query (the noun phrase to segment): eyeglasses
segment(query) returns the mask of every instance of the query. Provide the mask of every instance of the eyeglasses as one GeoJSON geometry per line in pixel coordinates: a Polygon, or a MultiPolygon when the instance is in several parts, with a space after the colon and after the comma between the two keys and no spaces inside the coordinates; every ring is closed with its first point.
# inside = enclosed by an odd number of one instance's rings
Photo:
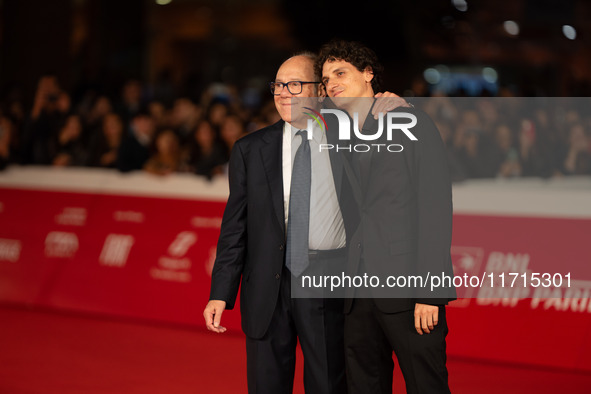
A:
{"type": "Polygon", "coordinates": [[[303,88],[303,84],[319,84],[322,82],[317,82],[295,81],[290,81],[285,83],[279,82],[271,82],[269,83],[271,91],[273,95],[280,95],[285,86],[291,94],[296,95],[301,93],[303,88]]]}

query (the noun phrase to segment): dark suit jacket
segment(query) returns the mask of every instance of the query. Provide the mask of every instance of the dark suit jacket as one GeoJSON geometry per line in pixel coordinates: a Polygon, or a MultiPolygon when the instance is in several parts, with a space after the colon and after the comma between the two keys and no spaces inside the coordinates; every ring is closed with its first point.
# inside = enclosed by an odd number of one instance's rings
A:
{"type": "MultiPolygon", "coordinates": [[[[428,274],[441,276],[442,272],[453,277],[450,253],[452,230],[452,206],[451,183],[444,145],[437,128],[424,112],[408,108],[399,108],[392,111],[414,113],[417,118],[417,125],[411,130],[419,141],[411,141],[400,131],[393,131],[393,141],[387,141],[385,130],[381,140],[361,143],[401,144],[405,149],[399,153],[387,152],[383,146],[381,152],[353,153],[350,161],[345,161],[347,171],[359,208],[359,219],[357,230],[351,240],[348,271],[350,275],[369,273],[378,275],[383,281],[390,275],[422,275],[425,279],[428,274]]],[[[455,297],[455,289],[451,288],[431,293],[428,287],[424,289],[404,290],[386,288],[387,293],[376,291],[376,304],[382,312],[391,313],[413,309],[416,302],[442,306],[455,297]]],[[[377,122],[370,114],[363,127],[365,134],[374,134],[378,127],[377,122]]],[[[345,312],[349,311],[353,301],[349,298],[345,303],[345,312]]]]}
{"type": "MultiPolygon", "coordinates": [[[[286,237],[283,200],[282,157],[282,138],[284,122],[282,121],[248,135],[237,141],[232,150],[229,163],[229,176],[230,194],[224,214],[218,243],[216,259],[212,273],[210,300],[226,300],[226,309],[233,309],[241,280],[240,300],[242,323],[242,328],[247,336],[257,339],[265,335],[275,309],[279,293],[280,277],[284,265],[286,237]]],[[[342,166],[333,162],[335,158],[331,154],[331,161],[334,171],[336,189],[341,190],[342,166]]]]}

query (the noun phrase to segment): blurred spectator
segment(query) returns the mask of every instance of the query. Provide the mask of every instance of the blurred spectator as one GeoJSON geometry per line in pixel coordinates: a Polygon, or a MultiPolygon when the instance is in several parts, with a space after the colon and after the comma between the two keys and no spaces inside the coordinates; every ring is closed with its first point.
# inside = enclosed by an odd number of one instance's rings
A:
{"type": "Polygon", "coordinates": [[[539,143],[539,139],[537,137],[537,133],[535,125],[530,119],[524,119],[521,123],[521,128],[519,134],[519,152],[519,175],[526,177],[541,177],[548,178],[551,174],[551,168],[549,160],[539,143]]]}
{"type": "Polygon", "coordinates": [[[7,165],[13,161],[11,155],[12,138],[13,130],[13,125],[9,118],[4,116],[0,116],[0,170],[5,169],[7,165]]]}
{"type": "Polygon", "coordinates": [[[439,97],[436,99],[430,99],[426,101],[423,109],[432,119],[444,121],[448,122],[451,124],[458,122],[457,121],[459,109],[455,107],[453,103],[449,98],[443,97],[439,97]]]}
{"type": "Polygon", "coordinates": [[[148,110],[150,115],[154,121],[156,129],[162,129],[167,126],[169,121],[165,105],[159,101],[151,101],[148,105],[148,110]]]}
{"type": "Polygon", "coordinates": [[[182,144],[184,144],[189,141],[201,114],[200,108],[187,98],[180,98],[175,101],[172,113],[171,125],[174,129],[179,137],[182,144]]]}
{"type": "Polygon", "coordinates": [[[59,113],[66,115],[66,114],[70,113],[71,107],[71,101],[70,97],[68,93],[62,91],[58,94],[56,102],[56,106],[59,113]]]}
{"type": "Polygon", "coordinates": [[[168,129],[157,135],[155,143],[156,152],[149,159],[144,166],[144,170],[150,173],[158,175],[166,175],[178,170],[180,165],[180,147],[178,137],[172,130],[168,129]]]}
{"type": "MultiPolygon", "coordinates": [[[[205,87],[199,96],[175,97],[171,75],[164,73],[154,86],[151,95],[154,99],[144,106],[143,84],[136,80],[127,80],[122,88],[119,103],[105,95],[97,95],[98,87],[92,87],[85,91],[77,90],[78,102],[72,102],[68,92],[63,91],[55,76],[49,75],[40,78],[30,111],[23,105],[24,99],[18,89],[11,90],[0,104],[0,115],[4,115],[2,136],[0,151],[0,166],[11,163],[53,165],[81,165],[119,168],[122,172],[143,169],[153,148],[153,137],[157,130],[173,130],[179,138],[182,164],[176,169],[210,176],[219,172],[228,158],[235,141],[244,135],[276,122],[279,118],[272,99],[260,104],[260,100],[244,101],[258,95],[256,84],[248,85],[241,92],[233,85],[217,82],[205,87]],[[78,120],[69,117],[73,114],[78,115],[78,120]]],[[[590,142],[591,116],[587,113],[591,98],[568,98],[558,99],[538,98],[522,99],[501,86],[499,93],[502,99],[485,97],[457,98],[445,97],[442,91],[431,93],[431,99],[414,98],[415,105],[426,112],[437,124],[447,149],[450,168],[454,181],[473,178],[532,176],[539,177],[591,174],[590,142]]],[[[424,81],[418,81],[416,92],[424,91],[424,81]]]]}
{"type": "Polygon", "coordinates": [[[35,96],[34,104],[31,113],[31,119],[36,120],[45,113],[53,113],[58,109],[56,104],[60,93],[59,85],[56,76],[48,76],[41,77],[39,81],[35,96]]]}
{"type": "Polygon", "coordinates": [[[510,128],[505,123],[496,128],[494,144],[492,154],[491,169],[496,169],[498,175],[502,177],[508,177],[517,176],[520,174],[521,170],[519,162],[519,154],[515,146],[514,141],[513,134],[510,128]]]}
{"type": "Polygon", "coordinates": [[[142,110],[142,84],[138,81],[133,79],[127,81],[124,85],[122,90],[121,101],[117,108],[117,112],[126,126],[134,117],[137,114],[142,110]]]}
{"type": "Polygon", "coordinates": [[[123,138],[122,142],[119,149],[117,161],[117,167],[120,171],[125,172],[142,169],[150,156],[150,149],[155,130],[155,126],[154,122],[150,116],[144,112],[140,112],[133,117],[129,135],[123,138]]]}
{"type": "Polygon", "coordinates": [[[160,103],[164,106],[170,106],[176,97],[175,91],[175,87],[172,81],[172,73],[170,69],[165,69],[160,71],[157,77],[153,90],[153,97],[160,103]]]}
{"type": "Polygon", "coordinates": [[[243,123],[241,119],[236,115],[228,115],[223,121],[220,130],[220,135],[222,140],[226,147],[226,158],[229,159],[229,155],[233,147],[235,142],[245,134],[245,128],[243,123]]]}
{"type": "Polygon", "coordinates": [[[97,97],[92,106],[85,119],[85,126],[91,135],[95,134],[93,132],[101,128],[102,126],[104,117],[112,112],[113,109],[110,100],[105,95],[97,97]]]}
{"type": "Polygon", "coordinates": [[[498,109],[492,100],[488,99],[482,99],[477,102],[478,111],[481,116],[482,123],[481,124],[482,129],[486,132],[492,133],[493,130],[495,130],[499,123],[498,109]]]}
{"type": "Polygon", "coordinates": [[[562,162],[562,173],[569,175],[587,175],[591,174],[591,155],[589,149],[590,145],[589,140],[582,125],[576,122],[570,129],[568,147],[564,158],[562,162]]]}
{"type": "Polygon", "coordinates": [[[21,157],[23,164],[52,164],[48,155],[48,145],[51,140],[55,138],[59,128],[63,123],[70,109],[70,100],[68,94],[61,91],[57,79],[53,76],[45,76],[39,79],[38,87],[35,94],[34,104],[29,117],[26,122],[21,141],[21,157]]]}
{"type": "Polygon", "coordinates": [[[10,117],[14,123],[16,128],[20,128],[24,122],[26,117],[26,111],[22,102],[18,100],[13,100],[8,104],[8,109],[6,115],[10,117]]]}
{"type": "Polygon", "coordinates": [[[94,134],[90,144],[90,152],[89,150],[87,165],[94,167],[116,168],[117,164],[118,154],[124,130],[122,122],[118,115],[112,113],[106,115],[103,119],[100,131],[94,134]]]}
{"type": "Polygon", "coordinates": [[[196,174],[206,176],[210,178],[214,175],[219,174],[223,172],[222,165],[226,163],[227,159],[224,147],[219,138],[214,128],[209,121],[204,119],[199,122],[195,130],[189,149],[187,162],[188,166],[188,170],[196,174]]]}
{"type": "Polygon", "coordinates": [[[452,182],[464,181],[467,177],[465,170],[456,152],[453,148],[453,140],[452,142],[453,133],[449,123],[442,121],[437,123],[437,127],[440,133],[441,137],[443,141],[446,146],[446,150],[451,179],[452,179],[452,182]]]}
{"type": "Polygon", "coordinates": [[[48,155],[50,163],[54,166],[80,166],[84,164],[86,159],[86,153],[81,139],[82,133],[82,124],[79,115],[69,115],[55,137],[51,139],[48,145],[48,155]]]}
{"type": "Polygon", "coordinates": [[[228,113],[228,109],[227,105],[221,102],[217,101],[212,103],[207,112],[207,117],[211,124],[215,127],[221,128],[222,124],[228,113]]]}
{"type": "Polygon", "coordinates": [[[480,137],[479,133],[473,129],[458,129],[462,132],[456,134],[455,144],[457,149],[455,155],[461,165],[461,169],[457,172],[465,174],[470,178],[481,178],[489,176],[485,168],[485,163],[482,159],[480,137]]]}
{"type": "Polygon", "coordinates": [[[452,102],[446,98],[438,98],[434,101],[439,104],[431,105],[429,112],[439,114],[433,118],[448,120],[453,124],[457,124],[455,133],[453,137],[453,150],[452,154],[457,158],[457,162],[461,165],[456,170],[457,176],[466,176],[470,178],[476,178],[493,177],[496,173],[495,164],[491,159],[491,151],[492,147],[488,137],[482,128],[482,121],[478,112],[472,109],[468,109],[463,111],[458,111],[452,102]]]}
{"type": "Polygon", "coordinates": [[[261,111],[261,116],[263,119],[263,125],[270,125],[274,124],[282,119],[277,111],[273,100],[269,100],[263,107],[261,111]]]}

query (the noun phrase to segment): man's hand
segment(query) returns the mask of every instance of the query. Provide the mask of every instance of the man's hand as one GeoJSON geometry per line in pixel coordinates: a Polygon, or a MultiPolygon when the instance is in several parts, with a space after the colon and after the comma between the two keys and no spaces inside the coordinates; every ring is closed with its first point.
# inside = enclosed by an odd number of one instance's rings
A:
{"type": "Polygon", "coordinates": [[[383,93],[378,93],[373,97],[378,98],[382,98],[381,100],[377,100],[372,110],[372,113],[375,119],[379,119],[378,118],[380,112],[385,113],[394,109],[398,107],[410,107],[410,104],[404,99],[393,93],[389,92],[385,92],[383,93]]]}
{"type": "Polygon", "coordinates": [[[222,333],[226,331],[226,327],[220,326],[220,324],[222,314],[225,309],[226,305],[226,301],[216,300],[210,300],[205,308],[204,312],[204,316],[207,329],[214,332],[218,333],[222,333]]]}
{"type": "Polygon", "coordinates": [[[415,306],[414,316],[415,324],[416,331],[421,335],[424,333],[430,333],[438,323],[438,315],[439,307],[435,305],[432,305],[416,303],[415,306]]]}

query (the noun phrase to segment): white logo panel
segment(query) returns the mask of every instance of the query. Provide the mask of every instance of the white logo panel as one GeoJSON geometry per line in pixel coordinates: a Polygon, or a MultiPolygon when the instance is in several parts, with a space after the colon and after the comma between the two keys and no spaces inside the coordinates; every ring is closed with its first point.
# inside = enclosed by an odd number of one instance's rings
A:
{"type": "Polygon", "coordinates": [[[20,240],[4,239],[0,239],[0,261],[4,261],[15,262],[19,260],[22,247],[20,240]]]}
{"type": "Polygon", "coordinates": [[[125,266],[130,251],[135,241],[133,236],[129,235],[114,234],[110,234],[106,237],[99,260],[102,265],[116,267],[121,267],[125,266]]]}
{"type": "Polygon", "coordinates": [[[67,232],[53,231],[48,234],[45,240],[45,256],[50,257],[69,258],[74,256],[78,249],[79,245],[77,234],[67,232]]]}

